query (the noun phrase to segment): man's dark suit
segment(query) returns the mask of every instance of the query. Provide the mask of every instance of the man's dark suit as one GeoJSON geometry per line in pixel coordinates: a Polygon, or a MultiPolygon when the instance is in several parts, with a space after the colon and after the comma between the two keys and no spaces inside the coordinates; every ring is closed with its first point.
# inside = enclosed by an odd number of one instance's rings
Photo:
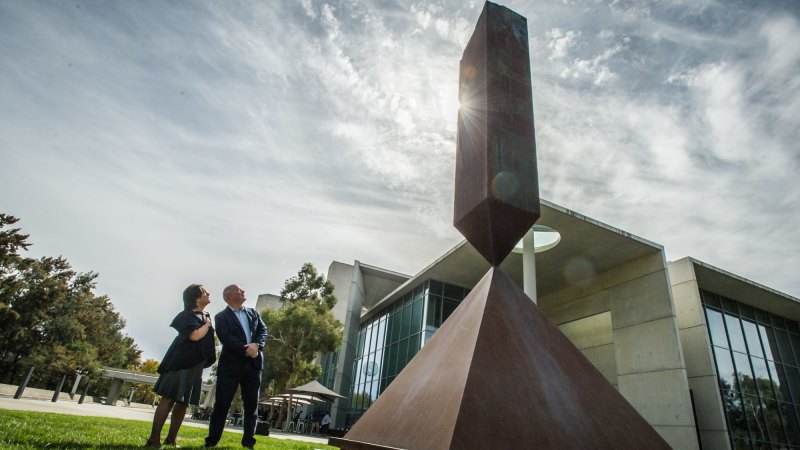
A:
{"type": "MultiPolygon", "coordinates": [[[[244,410],[244,416],[242,446],[251,447],[256,443],[254,436],[257,420],[257,410],[263,362],[263,354],[260,349],[256,358],[250,358],[245,355],[246,335],[238,318],[230,307],[226,308],[215,316],[216,333],[222,344],[222,350],[218,363],[215,403],[209,426],[209,434],[205,441],[207,446],[216,445],[221,437],[230,407],[237,388],[240,384],[244,410]]],[[[247,316],[251,333],[251,343],[256,343],[261,350],[266,340],[267,330],[257,311],[252,308],[243,308],[247,316]]]]}

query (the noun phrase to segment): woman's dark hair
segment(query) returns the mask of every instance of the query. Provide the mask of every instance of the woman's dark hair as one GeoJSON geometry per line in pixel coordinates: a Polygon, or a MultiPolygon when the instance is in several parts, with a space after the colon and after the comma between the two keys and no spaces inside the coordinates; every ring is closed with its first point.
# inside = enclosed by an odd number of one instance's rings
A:
{"type": "Polygon", "coordinates": [[[202,285],[198,284],[192,284],[185,289],[183,293],[183,301],[185,310],[190,310],[194,309],[197,305],[197,299],[202,296],[202,285]]]}

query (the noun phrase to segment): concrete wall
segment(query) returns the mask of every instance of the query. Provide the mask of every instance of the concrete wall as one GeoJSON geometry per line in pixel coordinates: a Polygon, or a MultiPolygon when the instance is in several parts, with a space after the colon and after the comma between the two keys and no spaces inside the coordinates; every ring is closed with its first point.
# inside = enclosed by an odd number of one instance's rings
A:
{"type": "Polygon", "coordinates": [[[713,362],[710,343],[697,280],[692,262],[688,257],[669,264],[669,273],[673,297],[675,302],[678,325],[684,353],[689,385],[694,396],[698,428],[704,450],[731,449],[722,403],[719,394],[716,370],[713,362]]]}
{"type": "Polygon", "coordinates": [[[271,308],[276,310],[281,308],[284,306],[280,301],[280,296],[272,294],[260,294],[257,299],[255,309],[260,312],[267,308],[271,308]]]}
{"type": "MultiPolygon", "coordinates": [[[[334,292],[338,300],[333,314],[344,324],[344,333],[342,343],[339,349],[333,390],[349,398],[349,388],[352,383],[352,367],[355,357],[361,310],[365,300],[365,290],[362,274],[357,260],[353,266],[334,261],[330,266],[328,272],[328,278],[335,286],[334,292]]],[[[349,406],[349,399],[339,399],[335,403],[331,412],[332,428],[343,428],[349,406]]]]}
{"type": "Polygon", "coordinates": [[[338,300],[332,311],[335,318],[345,324],[349,308],[348,305],[353,274],[354,266],[336,261],[330,264],[326,278],[334,285],[334,294],[338,300]]]}
{"type": "Polygon", "coordinates": [[[662,252],[656,251],[645,256],[619,266],[539,299],[539,305],[555,324],[571,328],[567,335],[582,336],[583,342],[578,342],[578,347],[584,346],[583,352],[618,390],[674,449],[699,449],[693,415],[686,369],[679,336],[665,259],[662,252]],[[607,346],[607,316],[611,318],[612,347],[607,346]],[[616,384],[611,373],[612,369],[616,371],[616,384]],[[594,354],[586,351],[595,347],[594,354]]]}
{"type": "Polygon", "coordinates": [[[612,320],[610,310],[602,313],[562,324],[558,327],[582,353],[606,378],[616,389],[617,386],[617,371],[613,337],[612,320]]]}

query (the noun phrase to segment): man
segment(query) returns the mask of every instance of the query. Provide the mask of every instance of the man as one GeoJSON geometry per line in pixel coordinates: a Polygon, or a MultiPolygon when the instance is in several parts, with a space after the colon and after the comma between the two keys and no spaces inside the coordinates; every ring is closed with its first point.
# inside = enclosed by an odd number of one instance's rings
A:
{"type": "Polygon", "coordinates": [[[327,434],[331,420],[329,413],[326,411],[321,421],[321,427],[320,434],[327,434]]]}
{"type": "Polygon", "coordinates": [[[244,416],[242,446],[249,449],[253,448],[256,441],[254,437],[257,421],[257,410],[263,362],[262,350],[267,336],[266,326],[255,309],[242,306],[246,300],[244,291],[237,285],[230,285],[223,290],[223,298],[228,306],[214,317],[217,335],[222,344],[222,351],[218,362],[215,404],[210,420],[209,433],[205,440],[206,447],[215,447],[220,440],[231,404],[237,389],[241,385],[241,394],[244,407],[244,416]]]}

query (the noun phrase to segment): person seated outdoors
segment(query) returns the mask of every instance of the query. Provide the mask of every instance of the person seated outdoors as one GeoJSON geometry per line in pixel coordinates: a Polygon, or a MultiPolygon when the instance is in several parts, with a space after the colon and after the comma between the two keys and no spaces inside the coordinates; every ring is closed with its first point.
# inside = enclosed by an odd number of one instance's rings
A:
{"type": "Polygon", "coordinates": [[[320,433],[323,434],[327,434],[330,424],[331,420],[330,416],[327,411],[326,411],[321,421],[321,428],[320,433]]]}

